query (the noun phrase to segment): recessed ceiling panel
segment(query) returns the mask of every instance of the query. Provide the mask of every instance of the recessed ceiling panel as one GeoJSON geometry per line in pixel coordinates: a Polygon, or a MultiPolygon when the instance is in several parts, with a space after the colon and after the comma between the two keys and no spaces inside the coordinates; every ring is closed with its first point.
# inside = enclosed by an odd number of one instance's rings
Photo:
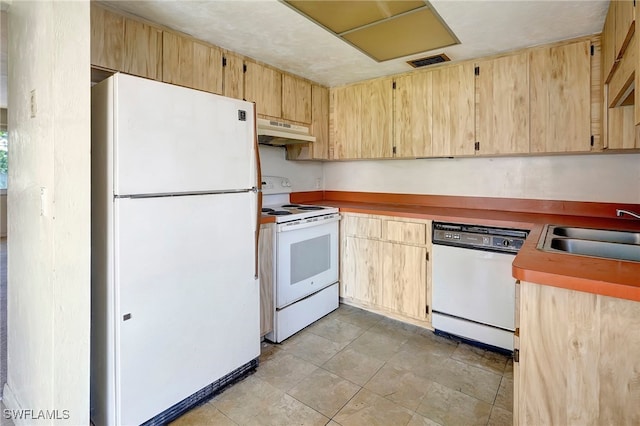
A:
{"type": "Polygon", "coordinates": [[[452,45],[457,43],[455,36],[446,28],[431,9],[423,9],[356,30],[343,35],[344,39],[379,62],[406,56],[439,48],[452,45]]]}
{"type": "Polygon", "coordinates": [[[337,34],[357,28],[403,13],[426,6],[425,1],[344,1],[327,0],[323,1],[311,0],[294,0],[285,2],[306,16],[337,34]]]}

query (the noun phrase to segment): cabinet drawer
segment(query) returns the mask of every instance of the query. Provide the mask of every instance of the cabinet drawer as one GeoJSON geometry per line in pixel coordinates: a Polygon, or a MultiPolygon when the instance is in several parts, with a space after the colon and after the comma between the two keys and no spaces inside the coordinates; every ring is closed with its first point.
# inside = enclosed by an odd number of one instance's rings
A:
{"type": "Polygon", "coordinates": [[[417,223],[394,221],[390,220],[385,222],[385,230],[386,240],[395,242],[424,245],[426,244],[426,225],[422,223],[417,223]]]}
{"type": "Polygon", "coordinates": [[[377,239],[381,238],[382,220],[375,218],[362,217],[354,216],[346,216],[343,218],[344,222],[344,228],[346,235],[377,239]]]}

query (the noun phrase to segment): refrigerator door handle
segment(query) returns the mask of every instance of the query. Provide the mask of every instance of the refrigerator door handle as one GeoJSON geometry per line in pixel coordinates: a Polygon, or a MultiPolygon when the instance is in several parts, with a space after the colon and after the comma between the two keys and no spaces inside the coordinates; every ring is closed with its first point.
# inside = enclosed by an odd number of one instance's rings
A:
{"type": "Polygon", "coordinates": [[[259,240],[262,205],[262,180],[260,156],[258,145],[257,128],[257,122],[256,105],[253,101],[253,112],[254,134],[254,146],[256,166],[256,184],[255,189],[256,193],[256,220],[255,243],[255,253],[254,276],[257,282],[259,276],[259,260],[258,256],[259,252],[259,240]]]}

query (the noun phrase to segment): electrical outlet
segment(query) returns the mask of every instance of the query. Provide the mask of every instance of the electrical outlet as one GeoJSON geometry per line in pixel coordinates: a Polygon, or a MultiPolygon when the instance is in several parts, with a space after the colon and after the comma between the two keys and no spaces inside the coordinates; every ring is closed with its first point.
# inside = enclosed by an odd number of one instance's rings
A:
{"type": "Polygon", "coordinates": [[[37,113],[36,93],[35,89],[30,92],[30,114],[31,118],[35,118],[37,113]]]}

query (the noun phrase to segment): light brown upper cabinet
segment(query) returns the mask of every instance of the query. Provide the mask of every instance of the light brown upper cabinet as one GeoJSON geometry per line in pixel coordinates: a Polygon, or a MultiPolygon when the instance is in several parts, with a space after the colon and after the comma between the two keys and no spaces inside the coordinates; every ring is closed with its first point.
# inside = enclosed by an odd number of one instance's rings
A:
{"type": "Polygon", "coordinates": [[[163,36],[163,81],[169,83],[197,89],[214,93],[222,94],[222,50],[214,46],[198,42],[190,38],[179,35],[175,33],[164,31],[163,36]]]}
{"type": "Polygon", "coordinates": [[[591,147],[591,74],[590,41],[586,41],[546,48],[533,49],[529,55],[530,105],[530,143],[531,153],[554,152],[589,151],[591,147]]]}
{"type": "Polygon", "coordinates": [[[90,10],[91,40],[91,51],[90,53],[91,65],[117,71],[122,71],[124,42],[124,17],[98,6],[94,3],[91,3],[90,10]]]}
{"type": "Polygon", "coordinates": [[[329,89],[320,85],[312,84],[311,88],[312,92],[311,95],[312,121],[310,127],[310,133],[316,138],[315,142],[306,144],[295,144],[286,146],[288,160],[326,160],[331,158],[329,152],[329,89]]]}
{"type": "Polygon", "coordinates": [[[360,143],[362,136],[361,120],[362,112],[362,83],[349,86],[341,87],[331,89],[330,124],[330,158],[335,159],[351,159],[362,158],[361,154],[360,143]]]}
{"type": "Polygon", "coordinates": [[[274,118],[281,118],[282,114],[282,74],[275,69],[257,63],[246,59],[245,64],[246,70],[244,78],[244,94],[246,101],[255,102],[257,113],[274,118]]]}
{"type": "Polygon", "coordinates": [[[475,129],[475,106],[474,102],[475,96],[475,80],[473,63],[468,63],[436,69],[432,73],[433,102],[432,107],[432,156],[457,156],[474,155],[475,129]]]}
{"type": "Polygon", "coordinates": [[[616,38],[615,29],[615,1],[610,1],[609,6],[604,25],[602,35],[603,80],[606,84],[609,80],[610,74],[615,64],[617,56],[615,45],[616,38]]]}
{"type": "Polygon", "coordinates": [[[158,28],[136,20],[125,18],[124,35],[124,57],[122,70],[126,73],[162,81],[162,30],[158,28]]]}
{"type": "Polygon", "coordinates": [[[222,50],[220,48],[206,44],[195,42],[193,44],[193,82],[191,87],[201,90],[218,94],[222,94],[223,72],[222,50]]]}
{"type": "Polygon", "coordinates": [[[361,93],[362,99],[362,114],[361,125],[362,129],[361,148],[361,154],[362,158],[391,158],[393,155],[393,134],[392,130],[393,122],[393,81],[390,77],[371,81],[363,84],[361,93]]]}
{"type": "Polygon", "coordinates": [[[432,155],[432,101],[433,97],[432,90],[432,72],[417,72],[396,78],[395,83],[394,110],[395,133],[394,137],[395,157],[401,158],[428,157],[432,155]]]}
{"type": "Polygon", "coordinates": [[[307,124],[311,124],[312,118],[311,106],[312,98],[312,91],[310,82],[288,74],[282,74],[282,118],[307,124]]]}
{"type": "Polygon", "coordinates": [[[522,53],[479,62],[476,67],[476,89],[477,93],[476,102],[476,131],[477,155],[529,153],[529,90],[528,53],[522,53]]]}
{"type": "Polygon", "coordinates": [[[331,148],[330,158],[337,159],[352,159],[391,158],[393,154],[393,82],[391,78],[384,78],[332,89],[331,98],[330,128],[331,148]]]}
{"type": "Polygon", "coordinates": [[[312,117],[311,134],[317,138],[315,142],[310,144],[312,152],[311,158],[316,159],[329,159],[329,153],[329,90],[325,87],[313,84],[312,87],[312,117]]]}
{"type": "Polygon", "coordinates": [[[633,0],[613,0],[610,5],[615,4],[615,47],[616,57],[619,59],[628,45],[635,30],[635,8],[633,0]]]}
{"type": "Polygon", "coordinates": [[[229,51],[224,51],[223,56],[224,57],[223,64],[223,95],[237,99],[244,99],[244,61],[242,57],[229,51]]]}
{"type": "Polygon", "coordinates": [[[608,83],[612,76],[612,72],[618,65],[619,60],[623,57],[635,31],[635,8],[633,0],[612,0],[609,4],[608,12],[606,17],[602,35],[603,77],[605,83],[608,83]]]}

